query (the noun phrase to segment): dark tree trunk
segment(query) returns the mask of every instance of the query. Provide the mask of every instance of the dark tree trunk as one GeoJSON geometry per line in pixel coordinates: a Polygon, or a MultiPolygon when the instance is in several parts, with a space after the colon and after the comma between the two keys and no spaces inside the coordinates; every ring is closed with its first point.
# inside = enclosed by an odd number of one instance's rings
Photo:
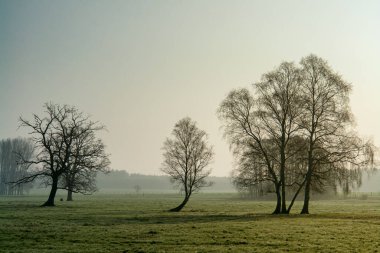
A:
{"type": "Polygon", "coordinates": [[[67,201],[73,201],[72,194],[73,196],[73,193],[71,189],[69,188],[67,192],[67,201]]]}
{"type": "Polygon", "coordinates": [[[301,211],[301,214],[309,214],[309,207],[310,193],[311,183],[313,171],[313,148],[314,146],[311,138],[310,141],[308,155],[308,170],[306,176],[306,181],[304,198],[304,202],[303,207],[301,211]]]}
{"type": "Polygon", "coordinates": [[[280,185],[277,185],[275,186],[276,190],[277,202],[276,207],[272,214],[279,214],[281,211],[281,198],[280,185]]]}
{"type": "Polygon", "coordinates": [[[55,196],[58,188],[58,176],[54,176],[53,178],[51,190],[49,195],[48,200],[41,206],[55,206],[54,201],[55,196]]]}
{"type": "MultiPolygon", "coordinates": [[[[286,199],[286,188],[285,169],[285,150],[282,150],[281,153],[281,169],[280,173],[281,189],[281,213],[283,214],[287,214],[286,199]]],[[[286,137],[283,137],[283,143],[285,138],[286,137]]]]}
{"type": "Polygon", "coordinates": [[[302,189],[306,181],[306,178],[299,187],[294,196],[289,206],[288,207],[288,213],[290,213],[292,207],[298,195],[302,189]]]}
{"type": "Polygon", "coordinates": [[[182,203],[178,206],[169,210],[171,212],[177,212],[181,211],[184,206],[185,206],[188,201],[190,197],[190,195],[187,196],[186,194],[186,196],[182,203]]]}
{"type": "Polygon", "coordinates": [[[283,182],[281,188],[281,212],[282,214],[286,214],[288,213],[286,205],[286,190],[284,184],[285,186],[285,182],[283,182]]]}
{"type": "Polygon", "coordinates": [[[304,198],[304,202],[302,210],[301,209],[301,214],[309,214],[309,208],[310,192],[311,177],[312,176],[308,174],[306,180],[305,193],[304,198]]]}

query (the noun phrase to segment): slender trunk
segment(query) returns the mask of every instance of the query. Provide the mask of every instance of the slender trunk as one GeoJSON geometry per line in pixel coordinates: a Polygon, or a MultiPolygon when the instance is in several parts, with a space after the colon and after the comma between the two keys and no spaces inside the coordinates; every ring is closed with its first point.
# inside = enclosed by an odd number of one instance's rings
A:
{"type": "Polygon", "coordinates": [[[299,187],[296,192],[289,206],[287,211],[288,211],[289,214],[290,212],[292,207],[296,199],[303,187],[306,181],[306,178],[299,187]]]}
{"type": "Polygon", "coordinates": [[[280,184],[279,184],[275,186],[276,190],[277,202],[276,207],[272,214],[279,214],[281,211],[281,199],[280,184]]]}
{"type": "Polygon", "coordinates": [[[171,212],[177,212],[181,211],[184,206],[185,206],[188,201],[190,197],[190,195],[186,195],[185,198],[182,203],[178,206],[169,210],[171,212]]]}
{"type": "Polygon", "coordinates": [[[281,183],[281,213],[285,214],[289,212],[287,212],[286,203],[286,190],[285,173],[285,155],[282,160],[281,158],[283,164],[281,164],[281,179],[280,177],[281,183]]]}
{"type": "Polygon", "coordinates": [[[304,198],[304,202],[303,207],[301,213],[302,214],[309,214],[309,205],[310,195],[311,177],[311,171],[310,173],[308,172],[306,180],[305,193],[304,198]]]}
{"type": "Polygon", "coordinates": [[[73,201],[72,195],[73,193],[71,188],[70,187],[67,191],[67,201],[73,201]]]}
{"type": "Polygon", "coordinates": [[[304,198],[304,202],[303,207],[301,211],[301,214],[309,214],[309,207],[310,193],[311,183],[313,171],[313,147],[314,147],[312,138],[310,138],[309,148],[308,155],[308,168],[305,180],[306,180],[305,191],[304,198]]]}
{"type": "Polygon", "coordinates": [[[286,146],[285,139],[285,134],[284,123],[283,121],[282,134],[281,141],[280,160],[280,172],[281,192],[281,202],[282,200],[281,207],[281,213],[285,214],[289,212],[287,212],[286,203],[286,181],[285,174],[286,164],[285,166],[286,161],[286,157],[285,150],[286,146]]]}
{"type": "Polygon", "coordinates": [[[287,213],[286,200],[286,192],[285,183],[284,181],[281,185],[281,212],[282,214],[286,214],[287,213]]]}
{"type": "Polygon", "coordinates": [[[67,185],[67,199],[65,200],[69,201],[73,201],[73,196],[72,198],[73,191],[73,187],[74,177],[75,176],[70,173],[68,175],[69,182],[68,180],[67,185]]]}
{"type": "Polygon", "coordinates": [[[54,200],[58,187],[58,176],[53,176],[52,185],[50,193],[48,199],[42,206],[54,206],[55,204],[54,205],[54,200]]]}

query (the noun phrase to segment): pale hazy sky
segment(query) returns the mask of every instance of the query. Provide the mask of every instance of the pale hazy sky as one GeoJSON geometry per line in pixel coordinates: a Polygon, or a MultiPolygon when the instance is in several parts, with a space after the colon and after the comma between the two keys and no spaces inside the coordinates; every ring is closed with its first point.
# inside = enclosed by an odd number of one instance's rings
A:
{"type": "Polygon", "coordinates": [[[25,130],[17,130],[19,115],[30,118],[33,112],[40,113],[45,102],[52,101],[57,103],[74,105],[106,125],[109,130],[101,135],[111,156],[112,168],[147,174],[162,174],[159,170],[162,159],[161,145],[179,119],[188,116],[197,121],[199,127],[207,132],[216,154],[212,175],[228,176],[232,168],[232,156],[219,128],[220,124],[215,113],[219,104],[232,88],[246,87],[259,80],[262,74],[271,70],[285,60],[298,62],[303,56],[313,53],[327,60],[331,66],[353,85],[351,103],[360,133],[374,138],[376,144],[380,145],[380,32],[380,1],[311,1],[306,0],[294,1],[224,1],[220,0],[210,1],[52,1],[0,1],[0,139],[9,137],[26,136],[25,130]]]}

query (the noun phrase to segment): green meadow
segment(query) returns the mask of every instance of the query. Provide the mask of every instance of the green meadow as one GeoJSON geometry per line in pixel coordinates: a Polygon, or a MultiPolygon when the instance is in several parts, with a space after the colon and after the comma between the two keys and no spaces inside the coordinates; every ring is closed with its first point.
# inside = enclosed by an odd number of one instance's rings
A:
{"type": "Polygon", "coordinates": [[[372,196],[365,198],[312,201],[310,210],[314,214],[306,215],[298,215],[302,202],[296,204],[291,215],[270,215],[275,202],[270,201],[256,201],[240,199],[236,194],[213,194],[195,194],[181,213],[172,213],[165,211],[181,202],[181,196],[174,194],[161,195],[157,194],[134,194],[75,196],[74,202],[57,201],[55,207],[38,207],[47,197],[42,196],[0,197],[0,252],[6,252],[301,252],[380,252],[380,198],[372,196]]]}

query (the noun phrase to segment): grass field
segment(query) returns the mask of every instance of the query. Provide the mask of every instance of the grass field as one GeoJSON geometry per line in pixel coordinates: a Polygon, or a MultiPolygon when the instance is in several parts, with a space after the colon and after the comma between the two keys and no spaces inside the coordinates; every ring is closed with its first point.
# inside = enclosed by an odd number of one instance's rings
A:
{"type": "MultiPolygon", "coordinates": [[[[370,197],[366,200],[354,199],[329,201],[315,201],[310,204],[313,214],[304,216],[296,214],[275,216],[269,214],[272,210],[274,203],[267,201],[259,202],[239,199],[235,194],[199,194],[193,197],[181,213],[171,213],[164,211],[179,203],[181,199],[179,195],[151,195],[109,195],[77,196],[74,202],[58,201],[56,207],[42,208],[38,206],[45,200],[46,196],[0,197],[0,252],[7,252],[380,252],[380,199],[370,197]]],[[[294,214],[299,211],[301,203],[297,203],[293,210],[294,214]]]]}

